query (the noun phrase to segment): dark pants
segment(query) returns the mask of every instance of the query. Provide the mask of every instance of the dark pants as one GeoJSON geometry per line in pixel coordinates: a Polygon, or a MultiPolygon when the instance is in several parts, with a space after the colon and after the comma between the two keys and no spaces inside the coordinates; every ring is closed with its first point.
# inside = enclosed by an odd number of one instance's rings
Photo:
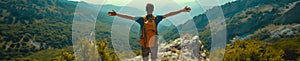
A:
{"type": "Polygon", "coordinates": [[[157,59],[157,58],[158,44],[157,44],[153,47],[149,47],[151,48],[143,47],[142,45],[142,53],[143,61],[148,61],[148,60],[149,56],[148,58],[150,52],[151,54],[151,60],[153,61],[157,59]]]}

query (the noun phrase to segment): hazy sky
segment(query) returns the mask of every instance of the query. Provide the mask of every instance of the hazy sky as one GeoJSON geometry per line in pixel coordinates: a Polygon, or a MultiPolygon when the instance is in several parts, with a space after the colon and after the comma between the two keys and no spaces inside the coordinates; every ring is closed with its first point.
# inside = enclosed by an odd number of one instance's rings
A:
{"type": "MultiPolygon", "coordinates": [[[[184,6],[189,6],[192,8],[192,12],[188,13],[185,13],[174,16],[168,18],[169,20],[174,21],[173,25],[174,24],[178,25],[184,23],[189,19],[192,19],[193,16],[198,15],[208,9],[212,7],[217,5],[221,5],[229,2],[236,1],[234,0],[68,0],[71,1],[84,1],[93,4],[99,4],[101,5],[106,4],[110,4],[118,6],[124,6],[133,7],[141,10],[145,10],[145,7],[147,3],[153,3],[155,7],[154,14],[161,15],[161,14],[165,14],[171,11],[180,10],[178,9],[183,9],[184,6]],[[200,10],[199,8],[200,6],[200,10]],[[202,6],[202,10],[201,8],[202,6]]],[[[130,12],[129,13],[130,9],[124,8],[122,10],[118,11],[118,12],[131,15],[136,16],[144,15],[146,13],[144,12],[130,12]],[[132,15],[135,14],[138,13],[138,15],[132,15]]]]}
{"type": "Polygon", "coordinates": [[[200,2],[198,1],[202,2],[206,2],[201,4],[206,5],[214,5],[217,3],[211,1],[219,1],[219,4],[224,4],[228,2],[234,1],[236,0],[68,0],[71,1],[84,1],[89,3],[98,4],[103,4],[104,1],[104,4],[110,4],[120,6],[124,6],[130,2],[139,1],[145,1],[149,2],[158,1],[167,1],[165,2],[173,1],[178,3],[179,4],[184,4],[190,2],[200,2]]]}
{"type": "MultiPolygon", "coordinates": [[[[133,1],[138,1],[136,0],[101,0],[105,2],[105,4],[111,4],[119,6],[123,6],[127,4],[126,3],[133,1]]],[[[71,1],[84,1],[95,4],[102,4],[100,3],[95,3],[95,1],[100,1],[98,0],[68,0],[71,1]]],[[[176,0],[178,2],[192,2],[195,0],[176,0]]],[[[150,0],[146,0],[144,1],[148,1],[150,0]]],[[[175,1],[175,0],[174,0],[174,1],[175,1]]]]}
{"type": "MultiPolygon", "coordinates": [[[[229,2],[236,1],[234,0],[68,0],[71,1],[83,1],[93,4],[98,4],[102,5],[105,4],[109,4],[119,6],[125,6],[137,8],[141,10],[145,10],[145,5],[148,3],[153,3],[155,7],[155,12],[162,13],[176,10],[177,9],[181,9],[185,6],[189,6],[193,9],[197,9],[199,11],[203,11],[198,9],[201,8],[204,10],[204,11],[211,8],[212,7],[217,5],[221,5],[229,2]]],[[[192,16],[198,15],[199,14],[197,11],[197,14],[192,14],[192,16]]],[[[196,12],[192,12],[190,13],[194,13],[196,12]]]]}

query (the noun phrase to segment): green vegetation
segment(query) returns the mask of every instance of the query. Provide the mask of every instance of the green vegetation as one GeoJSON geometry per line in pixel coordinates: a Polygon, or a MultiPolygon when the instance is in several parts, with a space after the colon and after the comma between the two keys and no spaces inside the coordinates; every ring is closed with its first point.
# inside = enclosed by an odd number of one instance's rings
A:
{"type": "Polygon", "coordinates": [[[15,0],[9,0],[5,1],[1,1],[0,12],[1,13],[0,18],[0,31],[1,29],[0,36],[0,53],[1,57],[0,58],[2,60],[8,60],[15,59],[28,56],[34,54],[39,51],[49,49],[63,48],[67,46],[72,44],[71,40],[71,36],[72,18],[74,10],[72,10],[76,7],[74,2],[70,2],[70,4],[64,4],[64,2],[61,2],[57,0],[46,1],[26,0],[19,1],[15,0]]]}
{"type": "MultiPolygon", "coordinates": [[[[59,48],[65,47],[67,45],[71,45],[71,25],[65,24],[65,22],[53,23],[51,22],[55,22],[57,21],[52,21],[48,19],[43,19],[39,20],[34,20],[34,22],[30,23],[23,23],[23,24],[18,21],[14,23],[10,24],[0,24],[1,30],[1,36],[0,34],[2,44],[0,46],[2,50],[0,51],[6,53],[2,53],[0,54],[4,56],[3,57],[2,60],[5,56],[5,59],[12,58],[16,58],[28,55],[34,52],[36,52],[44,49],[59,48]],[[20,52],[21,53],[16,53],[16,52],[20,52]]],[[[23,20],[26,22],[27,22],[27,20],[23,20]]]]}
{"type": "MultiPolygon", "coordinates": [[[[13,0],[0,1],[0,60],[8,60],[50,61],[50,60],[57,61],[71,61],[75,59],[72,43],[72,22],[77,2],[72,2],[64,0],[23,0],[21,1],[13,0]]],[[[299,16],[299,3],[289,11],[285,12],[281,12],[284,7],[287,7],[290,3],[298,0],[263,0],[265,1],[257,0],[239,0],[222,6],[226,19],[228,39],[231,39],[235,36],[241,36],[245,34],[254,34],[244,40],[238,40],[227,46],[224,58],[227,61],[235,60],[246,61],[250,60],[255,61],[260,60],[265,61],[296,60],[300,61],[300,39],[299,35],[287,36],[273,38],[270,32],[278,28],[283,25],[289,25],[295,23],[295,24],[299,23],[299,17],[293,17],[295,16],[299,16]],[[262,10],[259,8],[265,8],[268,7],[274,7],[269,10],[262,10]]],[[[105,15],[108,10],[121,8],[116,6],[109,5],[107,6],[102,6],[107,10],[101,10],[99,16],[103,17],[97,17],[95,36],[96,36],[95,43],[97,52],[100,55],[95,57],[100,57],[104,61],[118,61],[120,60],[112,48],[110,37],[111,26],[113,18],[105,15]]],[[[208,24],[208,20],[205,14],[200,14],[199,16],[195,16],[193,19],[199,32],[200,40],[203,40],[206,49],[210,48],[211,33],[208,24]]],[[[140,45],[139,45],[137,25],[135,24],[129,33],[130,39],[130,44],[137,55],[141,55],[140,45]]],[[[172,26],[163,26],[160,28],[165,28],[164,31],[160,32],[166,41],[172,40],[178,38],[179,36],[178,32],[175,26],[171,25],[172,26]]],[[[82,40],[83,46],[90,50],[95,45],[90,45],[82,40]]],[[[80,60],[86,60],[84,59],[77,59],[80,60]]],[[[299,32],[299,29],[295,30],[299,32]]],[[[89,57],[85,59],[89,60],[89,57]]],[[[93,9],[89,7],[88,9],[93,9]]],[[[216,9],[214,8],[210,10],[216,9]]]]}
{"type": "Polygon", "coordinates": [[[279,61],[283,60],[283,56],[284,52],[283,50],[277,49],[271,46],[266,45],[264,42],[258,41],[252,40],[254,41],[236,41],[232,46],[228,46],[226,51],[225,53],[224,60],[227,61],[257,61],[279,61]]]}
{"type": "MultiPolygon", "coordinates": [[[[220,6],[223,10],[224,15],[226,22],[227,37],[228,41],[236,36],[246,36],[250,34],[252,34],[256,31],[271,24],[280,25],[284,25],[296,23],[300,23],[299,21],[300,17],[295,17],[300,15],[299,14],[295,14],[299,12],[300,3],[299,5],[299,3],[292,7],[290,5],[300,0],[269,0],[265,1],[259,0],[236,0],[236,1],[220,6]],[[293,8],[284,13],[284,11],[288,8],[286,7],[293,8]]],[[[214,17],[208,20],[207,15],[205,14],[201,14],[197,16],[194,16],[192,20],[197,24],[195,24],[199,33],[200,39],[201,40],[203,40],[206,44],[208,48],[206,49],[210,49],[211,40],[211,36],[209,24],[209,20],[214,21],[214,20],[220,18],[218,17],[214,17]]],[[[172,35],[177,33],[171,33],[174,31],[169,31],[170,36],[175,37],[179,37],[179,35],[174,35],[176,36],[172,35]]],[[[210,11],[219,10],[217,9],[219,8],[215,7],[213,8],[206,11],[210,11]]],[[[173,30],[177,30],[175,27],[173,30]]]]}
{"type": "Polygon", "coordinates": [[[119,59],[116,54],[117,53],[114,53],[113,49],[108,48],[108,44],[107,41],[109,40],[105,39],[103,40],[105,41],[100,42],[96,42],[97,47],[98,45],[97,49],[100,56],[102,60],[103,61],[119,61],[119,59]]]}
{"type": "MultiPolygon", "coordinates": [[[[49,49],[40,51],[33,54],[32,55],[21,58],[14,58],[11,60],[26,60],[33,61],[31,60],[44,61],[71,61],[75,60],[76,57],[75,56],[73,50],[73,46],[69,46],[61,49],[49,49]]],[[[107,39],[102,40],[104,41],[99,42],[95,42],[95,43],[97,47],[96,49],[98,54],[99,54],[99,56],[95,56],[95,54],[90,53],[94,51],[90,51],[94,48],[95,45],[91,45],[87,40],[82,40],[80,41],[82,48],[83,48],[89,52],[83,54],[81,55],[90,54],[89,57],[90,58],[78,59],[76,60],[91,60],[91,58],[98,58],[100,57],[102,61],[120,61],[116,54],[115,53],[111,48],[108,48],[108,44],[107,39]]],[[[140,54],[138,51],[137,54],[140,54]]]]}
{"type": "Polygon", "coordinates": [[[240,40],[236,41],[231,45],[227,46],[227,47],[224,58],[225,61],[275,61],[292,60],[299,60],[300,58],[300,41],[299,43],[300,38],[299,35],[298,37],[290,38],[284,38],[276,40],[273,41],[279,41],[277,42],[272,42],[274,43],[260,41],[258,40],[240,40]]]}
{"type": "MultiPolygon", "coordinates": [[[[0,43],[0,60],[9,60],[26,57],[32,55],[33,55],[40,51],[55,49],[64,49],[64,48],[72,45],[72,21],[77,3],[78,2],[72,2],[64,0],[39,1],[33,0],[24,0],[20,1],[12,0],[9,0],[5,1],[1,1],[0,4],[1,4],[0,9],[0,43]]],[[[112,17],[100,17],[102,18],[106,18],[102,20],[104,21],[97,20],[96,25],[96,30],[95,32],[96,40],[101,40],[105,38],[110,38],[110,25],[112,21],[112,17]]],[[[115,8],[117,6],[108,6],[111,8],[115,8]]],[[[101,13],[106,13],[106,11],[101,11],[101,13]]],[[[107,44],[111,46],[110,42],[107,44]]]]}
{"type": "Polygon", "coordinates": [[[285,53],[283,57],[285,60],[298,60],[299,61],[300,57],[300,48],[299,50],[300,46],[300,38],[298,35],[297,37],[291,38],[284,38],[276,40],[278,41],[282,41],[280,42],[275,42],[272,46],[276,47],[276,48],[284,50],[285,53]]]}

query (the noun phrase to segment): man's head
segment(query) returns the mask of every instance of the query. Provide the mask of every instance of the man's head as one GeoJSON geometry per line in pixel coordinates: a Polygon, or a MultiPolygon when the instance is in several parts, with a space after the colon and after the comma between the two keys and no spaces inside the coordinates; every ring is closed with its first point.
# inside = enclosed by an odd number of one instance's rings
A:
{"type": "Polygon", "coordinates": [[[152,14],[154,10],[154,5],[150,3],[147,3],[146,7],[146,11],[148,14],[152,14]]]}

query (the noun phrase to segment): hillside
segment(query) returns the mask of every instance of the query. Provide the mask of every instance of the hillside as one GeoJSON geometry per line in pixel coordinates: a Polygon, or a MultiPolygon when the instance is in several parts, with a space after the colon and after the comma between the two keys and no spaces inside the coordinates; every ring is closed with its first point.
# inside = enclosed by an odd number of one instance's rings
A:
{"type": "MultiPolygon", "coordinates": [[[[298,12],[299,14],[300,8],[299,10],[300,5],[298,0],[263,0],[265,1],[257,0],[236,0],[238,1],[231,2],[224,5],[220,6],[222,8],[224,15],[226,23],[227,37],[228,41],[232,39],[237,36],[243,37],[242,38],[254,33],[256,31],[270,24],[280,25],[281,24],[287,24],[300,23],[299,18],[300,20],[298,12]]],[[[196,16],[192,19],[195,23],[199,33],[200,39],[204,41],[207,45],[206,47],[210,47],[209,45],[211,40],[210,35],[211,37],[210,31],[209,22],[206,16],[206,14],[201,14],[197,16],[196,16]]],[[[211,11],[217,9],[215,6],[214,8],[208,10],[206,11],[211,11]]],[[[169,31],[164,33],[170,34],[174,34],[173,32],[169,31]]],[[[181,24],[183,25],[177,27],[181,27],[187,24],[181,24]]],[[[178,30],[175,28],[171,29],[174,30],[178,30]]],[[[173,38],[166,38],[168,40],[173,38]]],[[[180,37],[178,36],[173,36],[176,37],[180,37]]],[[[210,19],[213,20],[215,19],[210,19]]]]}
{"type": "MultiPolygon", "coordinates": [[[[9,0],[7,1],[1,1],[0,12],[0,31],[1,29],[0,36],[0,55],[0,59],[8,60],[14,58],[18,58],[30,55],[42,50],[61,48],[67,47],[72,45],[72,26],[73,18],[76,6],[78,2],[74,2],[63,0],[40,1],[32,0],[25,0],[21,1],[13,0],[9,0]]],[[[110,29],[114,18],[106,15],[108,11],[111,11],[112,9],[119,10],[122,6],[103,5],[98,15],[96,23],[96,40],[101,40],[105,38],[110,38],[110,29]]],[[[94,10],[93,5],[84,2],[80,2],[88,10],[94,10]]],[[[142,11],[135,8],[129,7],[123,7],[124,8],[128,8],[133,9],[137,11],[142,11]]],[[[138,35],[134,31],[130,32],[134,35],[138,35]]],[[[132,35],[131,39],[138,38],[132,35]]],[[[134,46],[138,46],[136,42],[134,46]]]]}
{"type": "MultiPolygon", "coordinates": [[[[0,1],[0,60],[38,60],[42,61],[55,60],[66,60],[70,61],[75,59],[74,53],[72,47],[72,24],[75,10],[77,3],[82,3],[86,10],[95,10],[95,5],[84,2],[73,2],[65,0],[23,0],[19,1],[15,0],[9,0],[5,1],[0,1]]],[[[236,0],[238,1],[231,2],[221,6],[226,19],[227,41],[228,39],[227,49],[225,52],[224,60],[233,61],[233,60],[240,61],[252,60],[256,61],[260,60],[263,61],[294,60],[300,60],[299,43],[300,37],[300,16],[300,0],[236,0]]],[[[135,8],[131,7],[108,5],[103,5],[98,15],[96,22],[95,42],[99,54],[102,60],[117,61],[121,60],[116,55],[111,43],[111,30],[112,24],[114,17],[107,16],[107,12],[113,9],[118,11],[122,8],[133,9],[128,13],[143,12],[143,10],[139,10],[135,8]]],[[[169,43],[164,43],[160,44],[168,51],[163,51],[161,58],[169,59],[181,57],[185,57],[187,56],[177,56],[182,52],[188,50],[186,49],[181,50],[177,47],[175,48],[165,45],[177,46],[180,44],[184,44],[181,39],[177,29],[175,25],[160,25],[158,30],[161,37],[163,36],[164,41],[169,43]],[[181,42],[183,43],[174,43],[176,42],[181,42]]],[[[192,22],[195,22],[199,35],[199,40],[205,48],[200,49],[208,51],[200,53],[205,55],[209,53],[211,36],[210,28],[206,14],[199,14],[188,21],[184,24],[177,26],[179,28],[187,26],[192,22]]],[[[139,41],[139,32],[137,23],[135,23],[130,30],[129,37],[130,35],[129,41],[132,48],[137,55],[141,55],[139,41]]],[[[82,47],[91,46],[89,42],[81,42],[84,46],[82,47]]],[[[208,12],[217,9],[216,7],[206,11],[208,12]]],[[[190,52],[185,52],[182,54],[190,55],[190,52]]],[[[184,32],[190,32],[187,27],[184,32]]],[[[203,56],[198,58],[205,59],[207,58],[203,56]]],[[[186,57],[192,60],[197,58],[186,57]]],[[[124,26],[121,24],[117,24],[117,26],[124,26]]],[[[194,39],[190,39],[191,43],[194,39]]]]}
{"type": "Polygon", "coordinates": [[[55,0],[51,1],[31,1],[33,0],[25,1],[18,1],[14,0],[16,1],[1,1],[1,10],[0,8],[1,13],[0,26],[1,31],[0,35],[1,39],[1,51],[0,56],[1,54],[1,60],[8,60],[14,58],[23,57],[31,54],[38,51],[45,49],[57,48],[61,48],[67,45],[71,45],[71,27],[73,14],[76,3],[72,2],[69,2],[73,4],[67,4],[55,0]],[[62,11],[67,11],[65,12],[60,12],[62,11]],[[10,7],[15,7],[13,8],[10,7]]]}

